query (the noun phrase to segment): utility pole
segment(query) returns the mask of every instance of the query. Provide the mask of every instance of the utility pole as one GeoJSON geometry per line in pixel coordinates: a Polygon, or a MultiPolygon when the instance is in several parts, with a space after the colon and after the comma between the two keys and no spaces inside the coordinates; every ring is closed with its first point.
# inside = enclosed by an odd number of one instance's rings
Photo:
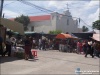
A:
{"type": "Polygon", "coordinates": [[[3,7],[4,0],[1,0],[0,12],[0,19],[2,17],[2,13],[3,7]]]}
{"type": "Polygon", "coordinates": [[[2,17],[4,18],[5,14],[4,12],[2,17]]]}
{"type": "MultiPolygon", "coordinates": [[[[99,21],[100,19],[100,0],[99,1],[99,21]]],[[[100,58],[99,59],[99,75],[100,75],[100,58]]],[[[99,42],[100,40],[100,27],[99,29],[99,42]]],[[[100,57],[100,55],[98,56],[100,57]]],[[[100,23],[99,24],[100,26],[100,23]]]]}

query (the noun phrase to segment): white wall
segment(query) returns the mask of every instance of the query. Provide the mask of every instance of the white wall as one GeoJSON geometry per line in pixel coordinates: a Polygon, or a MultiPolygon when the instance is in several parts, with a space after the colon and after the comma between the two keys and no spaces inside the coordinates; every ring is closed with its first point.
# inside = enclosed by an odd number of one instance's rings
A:
{"type": "Polygon", "coordinates": [[[31,28],[29,27],[34,26],[34,31],[37,32],[41,32],[48,33],[50,31],[55,30],[55,29],[54,25],[53,25],[51,20],[47,20],[43,21],[39,21],[31,22],[28,27],[30,32],[31,30],[31,28]]]}
{"type": "Polygon", "coordinates": [[[31,27],[34,26],[34,31],[38,32],[42,32],[43,30],[44,33],[48,33],[50,31],[56,30],[60,30],[65,33],[67,32],[72,33],[77,33],[78,31],[78,25],[76,25],[76,23],[77,21],[72,19],[72,17],[67,17],[72,15],[70,13],[67,9],[67,11],[65,11],[62,17],[59,16],[61,15],[56,12],[52,13],[51,14],[51,19],[50,20],[40,21],[31,22],[28,27],[29,29],[29,31],[31,31],[31,27]],[[69,25],[67,25],[67,18],[69,21],[69,25]],[[67,16],[66,17],[66,15],[67,15],[67,16]]]}
{"type": "Polygon", "coordinates": [[[65,11],[62,17],[60,17],[60,20],[58,17],[57,24],[57,30],[62,30],[62,32],[66,33],[67,32],[71,33],[74,32],[78,32],[78,27],[77,29],[76,21],[73,20],[72,17],[67,17],[70,16],[71,16],[69,12],[70,11],[66,11],[66,13],[65,11]],[[69,26],[67,23],[67,18],[69,21],[69,26]]]}

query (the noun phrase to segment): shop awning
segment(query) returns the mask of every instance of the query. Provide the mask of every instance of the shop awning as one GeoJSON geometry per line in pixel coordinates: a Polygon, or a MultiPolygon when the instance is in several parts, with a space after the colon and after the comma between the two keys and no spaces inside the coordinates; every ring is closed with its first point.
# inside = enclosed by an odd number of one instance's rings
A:
{"type": "Polygon", "coordinates": [[[93,34],[93,37],[92,38],[97,41],[100,41],[100,34],[93,34]]]}
{"type": "Polygon", "coordinates": [[[55,37],[58,39],[62,39],[73,38],[70,34],[66,34],[63,33],[59,34],[55,37]]]}
{"type": "Polygon", "coordinates": [[[22,24],[15,21],[13,21],[3,18],[0,19],[0,24],[12,30],[21,34],[22,35],[24,35],[24,28],[22,24]]]}

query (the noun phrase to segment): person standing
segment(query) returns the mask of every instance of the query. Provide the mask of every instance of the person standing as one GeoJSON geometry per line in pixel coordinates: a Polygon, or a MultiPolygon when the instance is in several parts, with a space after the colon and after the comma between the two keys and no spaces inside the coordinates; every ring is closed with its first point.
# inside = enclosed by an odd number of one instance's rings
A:
{"type": "Polygon", "coordinates": [[[33,56],[31,51],[33,42],[32,40],[34,39],[31,37],[29,38],[30,42],[30,47],[31,45],[29,52],[29,59],[33,59],[33,56]]]}
{"type": "Polygon", "coordinates": [[[12,46],[16,49],[16,38],[15,37],[11,37],[12,46]]]}
{"type": "Polygon", "coordinates": [[[28,60],[30,55],[29,55],[31,50],[32,44],[30,41],[29,37],[27,35],[26,38],[24,42],[25,44],[25,60],[28,60]]]}
{"type": "Polygon", "coordinates": [[[39,50],[43,49],[42,48],[42,41],[43,40],[39,39],[39,50]]]}
{"type": "Polygon", "coordinates": [[[37,47],[36,46],[36,41],[33,37],[33,48],[37,47]]]}
{"type": "Polygon", "coordinates": [[[95,46],[96,46],[95,49],[95,56],[99,57],[100,59],[100,43],[98,41],[95,46]]]}
{"type": "Polygon", "coordinates": [[[80,49],[80,55],[82,51],[83,53],[82,48],[82,43],[80,41],[79,45],[80,49]]]}
{"type": "Polygon", "coordinates": [[[6,41],[6,50],[3,54],[5,57],[5,55],[8,51],[8,55],[10,58],[11,54],[11,48],[12,44],[10,38],[10,36],[7,36],[6,41]]]}
{"type": "Polygon", "coordinates": [[[77,44],[77,53],[80,54],[81,53],[80,50],[80,41],[78,41],[77,44]]]}
{"type": "Polygon", "coordinates": [[[46,50],[46,46],[45,48],[46,44],[46,39],[43,39],[42,42],[43,46],[43,50],[46,50]]]}
{"type": "Polygon", "coordinates": [[[3,41],[3,39],[0,35],[0,53],[3,57],[3,49],[2,45],[3,41]]]}
{"type": "Polygon", "coordinates": [[[82,45],[83,47],[82,48],[85,55],[86,53],[86,41],[83,41],[82,45]]]}

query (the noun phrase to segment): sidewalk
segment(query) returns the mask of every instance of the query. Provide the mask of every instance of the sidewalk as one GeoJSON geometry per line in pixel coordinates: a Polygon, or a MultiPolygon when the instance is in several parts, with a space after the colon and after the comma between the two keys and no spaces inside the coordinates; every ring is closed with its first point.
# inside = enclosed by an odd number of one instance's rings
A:
{"type": "Polygon", "coordinates": [[[23,59],[20,60],[16,58],[10,57],[3,57],[1,60],[1,74],[25,74],[23,75],[28,74],[75,74],[75,72],[76,68],[80,68],[82,72],[83,71],[99,71],[99,58],[92,58],[92,57],[88,55],[88,58],[85,58],[84,55],[80,55],[73,53],[68,53],[60,52],[56,50],[42,51],[38,50],[38,58],[35,59],[37,60],[29,60],[27,61],[23,59]]]}

